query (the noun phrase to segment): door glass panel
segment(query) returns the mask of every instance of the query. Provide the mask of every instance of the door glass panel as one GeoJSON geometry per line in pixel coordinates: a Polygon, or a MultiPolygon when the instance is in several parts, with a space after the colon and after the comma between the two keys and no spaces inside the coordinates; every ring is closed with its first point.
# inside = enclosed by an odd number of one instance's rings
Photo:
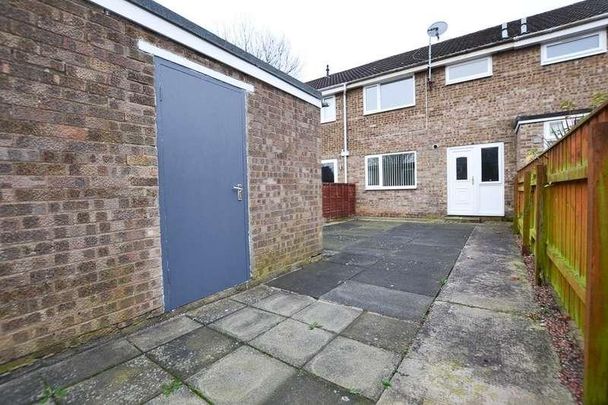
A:
{"type": "Polygon", "coordinates": [[[468,176],[467,169],[467,157],[460,157],[456,158],[456,179],[459,180],[467,180],[468,176]]]}
{"type": "Polygon", "coordinates": [[[487,148],[481,148],[481,172],[482,182],[488,182],[499,181],[499,157],[498,155],[499,151],[499,147],[491,147],[487,148]]]}

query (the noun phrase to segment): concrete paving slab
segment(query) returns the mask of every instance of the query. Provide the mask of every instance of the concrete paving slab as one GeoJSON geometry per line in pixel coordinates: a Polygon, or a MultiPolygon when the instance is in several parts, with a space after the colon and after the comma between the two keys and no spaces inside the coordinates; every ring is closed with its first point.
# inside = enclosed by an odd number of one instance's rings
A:
{"type": "Polygon", "coordinates": [[[462,248],[462,246],[451,246],[429,245],[419,244],[414,241],[404,246],[403,249],[397,251],[395,254],[407,256],[412,254],[418,257],[427,257],[435,259],[450,259],[454,261],[458,258],[462,248]]]}
{"type": "MultiPolygon", "coordinates": [[[[23,376],[11,379],[0,385],[0,402],[7,404],[28,404],[38,402],[42,397],[45,386],[39,371],[34,371],[23,376]]],[[[57,387],[53,386],[53,388],[63,388],[61,387],[57,387]]]]}
{"type": "Polygon", "coordinates": [[[149,327],[128,336],[129,341],[143,351],[148,351],[156,347],[174,339],[202,326],[202,325],[185,316],[179,316],[149,327]]]}
{"type": "Polygon", "coordinates": [[[430,274],[423,268],[407,271],[394,271],[371,268],[360,273],[352,279],[354,281],[379,286],[391,289],[424,295],[435,298],[448,274],[443,275],[443,280],[433,274],[430,274]]]}
{"type": "Polygon", "coordinates": [[[54,387],[65,387],[86,379],[104,370],[140,355],[139,351],[124,338],[108,342],[77,354],[46,368],[41,371],[42,376],[47,383],[54,387]]]}
{"type": "Polygon", "coordinates": [[[413,236],[412,242],[419,245],[440,246],[461,249],[465,244],[470,234],[470,231],[466,232],[450,232],[442,233],[438,232],[432,233],[430,232],[420,233],[413,236]]]}
{"type": "Polygon", "coordinates": [[[183,405],[202,405],[208,403],[203,399],[198,396],[190,390],[183,384],[180,388],[171,393],[167,395],[162,393],[145,404],[150,405],[176,405],[174,404],[183,405]]]}
{"type": "Polygon", "coordinates": [[[373,265],[378,262],[381,258],[381,253],[378,253],[378,255],[371,255],[352,253],[344,252],[346,253],[339,253],[331,256],[326,259],[330,262],[341,264],[348,266],[364,266],[362,267],[373,265]]]}
{"type": "Polygon", "coordinates": [[[184,379],[237,348],[240,344],[235,340],[216,331],[205,327],[202,327],[165,344],[149,352],[150,358],[161,366],[184,379]]]}
{"type": "Polygon", "coordinates": [[[520,251],[514,234],[512,228],[512,224],[500,222],[501,223],[488,223],[478,227],[475,230],[471,235],[471,242],[478,249],[480,249],[492,254],[513,255],[519,255],[520,251]]]}
{"type": "Polygon", "coordinates": [[[313,303],[315,300],[309,296],[286,292],[280,292],[269,297],[252,305],[263,310],[284,316],[289,317],[303,308],[313,303]]]}
{"type": "Polygon", "coordinates": [[[425,259],[420,260],[413,254],[401,255],[403,256],[393,255],[389,255],[382,257],[376,264],[366,267],[374,269],[380,269],[388,271],[402,271],[409,272],[422,270],[434,278],[443,279],[449,272],[454,264],[455,260],[451,259],[445,260],[446,259],[432,260],[430,257],[425,259]]]}
{"type": "MultiPolygon", "coordinates": [[[[440,293],[438,300],[452,302],[489,309],[525,314],[536,311],[538,307],[534,304],[532,289],[527,279],[525,266],[519,253],[509,255],[493,254],[491,249],[479,244],[483,234],[476,229],[471,239],[464,250],[460,260],[455,266],[449,278],[449,282],[440,293]]],[[[510,235],[500,244],[509,244],[510,235]]]]}
{"type": "Polygon", "coordinates": [[[262,333],[268,330],[285,319],[284,317],[254,308],[246,307],[209,325],[212,328],[218,330],[243,341],[247,341],[251,340],[262,333]]]}
{"type": "Polygon", "coordinates": [[[399,291],[377,286],[351,281],[347,281],[322,296],[321,299],[342,304],[361,308],[370,311],[404,320],[418,321],[423,317],[427,310],[433,299],[427,296],[407,292],[399,291]]]}
{"type": "Polygon", "coordinates": [[[326,261],[321,261],[304,266],[302,269],[282,276],[268,283],[271,286],[306,295],[317,298],[365,269],[363,267],[355,266],[347,266],[342,264],[326,261]]]}
{"type": "Polygon", "coordinates": [[[293,318],[309,325],[317,325],[324,329],[332,332],[339,333],[350,324],[362,313],[362,309],[337,304],[328,302],[318,301],[293,315],[293,318]]]}
{"type": "Polygon", "coordinates": [[[140,403],[150,399],[160,393],[163,385],[171,382],[173,377],[143,355],[105,371],[68,389],[66,397],[61,402],[67,404],[113,404],[140,403]]]}
{"type": "Polygon", "coordinates": [[[343,336],[371,345],[402,354],[408,350],[416,334],[420,324],[412,322],[400,320],[368,312],[365,312],[346,329],[342,333],[343,336]]]}
{"type": "Polygon", "coordinates": [[[282,276],[269,282],[269,285],[278,288],[306,295],[317,298],[334,288],[344,281],[339,275],[330,275],[322,274],[304,269],[302,269],[282,276]]]}
{"type": "Polygon", "coordinates": [[[267,405],[280,404],[299,405],[322,404],[343,404],[372,405],[373,401],[352,393],[335,385],[331,384],[326,381],[311,375],[303,371],[298,371],[298,373],[287,380],[276,390],[272,394],[265,403],[267,405]]]}
{"type": "Polygon", "coordinates": [[[391,376],[399,362],[400,356],[394,353],[358,342],[354,340],[339,336],[330,343],[305,366],[306,370],[318,376],[341,386],[347,389],[360,391],[361,395],[374,400],[378,399],[383,390],[382,380],[391,376]]]}
{"type": "Polygon", "coordinates": [[[230,299],[249,305],[268,297],[273,294],[277,293],[278,291],[266,285],[262,284],[235,295],[231,296],[230,299]]]}
{"type": "Polygon", "coordinates": [[[333,235],[329,235],[323,235],[323,248],[330,250],[341,250],[347,246],[360,241],[366,237],[361,236],[345,235],[337,234],[333,235]]]}
{"type": "Polygon", "coordinates": [[[232,313],[245,307],[245,304],[226,298],[203,306],[186,313],[191,317],[202,323],[207,324],[211,323],[232,313]]]}
{"type": "Polygon", "coordinates": [[[274,357],[300,368],[335,336],[331,333],[319,328],[313,328],[306,324],[291,319],[287,319],[253,340],[249,344],[274,357]]]}
{"type": "Polygon", "coordinates": [[[391,386],[380,403],[393,403],[399,399],[408,403],[446,402],[455,403],[503,403],[566,404],[573,403],[569,393],[558,381],[559,364],[546,331],[537,322],[522,316],[453,304],[436,302],[414,344],[400,366],[391,386]]]}
{"type": "Polygon", "coordinates": [[[275,390],[296,373],[295,369],[252,348],[243,346],[190,378],[188,382],[201,392],[214,404],[257,404],[264,403],[272,394],[275,390]]]}
{"type": "Polygon", "coordinates": [[[373,237],[368,238],[362,241],[355,244],[349,246],[349,250],[353,250],[356,248],[369,249],[373,249],[382,251],[386,250],[391,251],[404,249],[412,240],[413,236],[408,236],[386,235],[380,234],[373,237]]]}

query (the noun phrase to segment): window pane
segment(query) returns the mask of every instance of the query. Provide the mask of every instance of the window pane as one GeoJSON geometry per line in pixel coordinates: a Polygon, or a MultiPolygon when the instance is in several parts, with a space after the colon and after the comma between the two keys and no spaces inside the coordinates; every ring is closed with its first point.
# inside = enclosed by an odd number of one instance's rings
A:
{"type": "Polygon", "coordinates": [[[365,103],[366,111],[374,111],[378,109],[377,102],[377,86],[370,86],[372,87],[365,88],[365,98],[366,96],[365,103]]]}
{"type": "Polygon", "coordinates": [[[321,109],[321,122],[325,122],[334,121],[336,117],[335,101],[335,97],[327,97],[323,99],[323,105],[321,109]]]}
{"type": "Polygon", "coordinates": [[[386,155],[382,157],[383,179],[383,186],[387,187],[408,186],[415,186],[415,168],[414,155],[411,153],[406,154],[386,155]]]}
{"type": "Polygon", "coordinates": [[[379,157],[367,158],[368,184],[370,186],[376,186],[380,185],[379,182],[379,157]]]}
{"type": "Polygon", "coordinates": [[[584,38],[575,38],[568,41],[553,45],[548,45],[546,49],[548,59],[556,58],[599,48],[599,34],[595,34],[584,38]]]}
{"type": "Polygon", "coordinates": [[[499,164],[498,147],[492,147],[488,148],[481,148],[481,158],[482,182],[499,181],[499,164]]]}
{"type": "Polygon", "coordinates": [[[472,76],[475,76],[484,74],[489,73],[489,66],[488,59],[484,58],[466,62],[461,64],[450,66],[448,68],[449,76],[449,80],[456,80],[472,76]]]}
{"type": "Polygon", "coordinates": [[[413,103],[413,93],[412,88],[413,78],[410,78],[389,83],[381,84],[380,89],[380,97],[381,109],[387,109],[401,106],[411,104],[413,103]]]}
{"type": "Polygon", "coordinates": [[[468,178],[467,158],[465,157],[460,157],[456,158],[456,179],[459,180],[467,180],[468,178]]]}
{"type": "Polygon", "coordinates": [[[334,163],[323,163],[322,166],[322,181],[325,182],[335,182],[335,167],[334,163]]]}

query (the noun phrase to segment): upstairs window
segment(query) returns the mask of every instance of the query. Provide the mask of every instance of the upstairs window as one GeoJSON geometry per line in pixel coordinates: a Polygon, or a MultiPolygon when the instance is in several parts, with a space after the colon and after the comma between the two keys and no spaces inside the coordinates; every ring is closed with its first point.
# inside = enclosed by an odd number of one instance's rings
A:
{"type": "Polygon", "coordinates": [[[581,35],[545,44],[541,46],[541,64],[545,65],[575,59],[606,52],[606,31],[603,30],[595,33],[581,35]]]}
{"type": "Polygon", "coordinates": [[[492,76],[492,59],[491,56],[475,59],[452,65],[446,67],[446,85],[487,77],[492,76]]]}
{"type": "Polygon", "coordinates": [[[322,98],[321,117],[321,123],[331,122],[336,120],[336,103],[335,96],[330,96],[322,98]]]}
{"type": "Polygon", "coordinates": [[[390,82],[375,84],[364,88],[364,114],[368,114],[402,108],[415,105],[415,81],[413,76],[408,78],[390,82]]]}
{"type": "Polygon", "coordinates": [[[366,156],[365,161],[366,189],[376,190],[381,189],[411,189],[416,188],[416,152],[406,152],[404,153],[396,153],[366,156]]]}

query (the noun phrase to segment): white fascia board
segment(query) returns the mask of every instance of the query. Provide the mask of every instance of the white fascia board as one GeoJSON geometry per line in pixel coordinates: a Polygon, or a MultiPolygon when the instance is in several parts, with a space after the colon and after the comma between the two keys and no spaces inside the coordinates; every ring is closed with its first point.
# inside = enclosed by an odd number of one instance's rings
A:
{"type": "Polygon", "coordinates": [[[139,25],[168,38],[187,47],[262,81],[270,85],[320,108],[322,102],[315,97],[299,89],[269,73],[204,40],[197,36],[125,0],[88,0],[114,13],[132,21],[139,25]]]}
{"type": "Polygon", "coordinates": [[[250,84],[233,78],[194,62],[184,57],[151,44],[148,42],[140,39],[138,42],[138,47],[140,50],[170,61],[198,72],[206,75],[223,82],[250,92],[254,92],[254,86],[250,84]]]}

